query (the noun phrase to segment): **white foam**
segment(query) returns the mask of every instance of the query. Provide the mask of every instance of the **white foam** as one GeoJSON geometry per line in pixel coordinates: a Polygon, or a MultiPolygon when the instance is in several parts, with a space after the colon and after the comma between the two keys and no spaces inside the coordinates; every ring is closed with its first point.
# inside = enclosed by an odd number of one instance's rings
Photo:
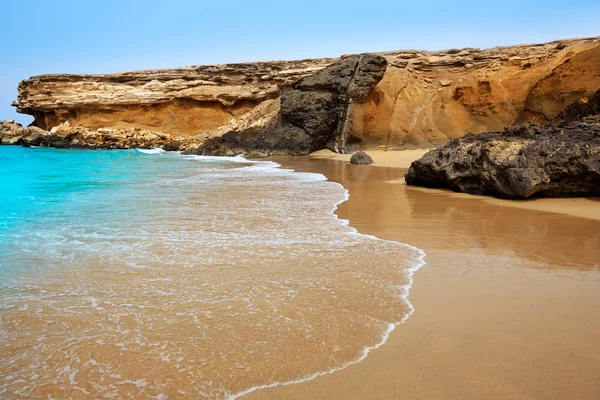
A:
{"type": "MultiPolygon", "coordinates": [[[[342,370],[351,365],[356,364],[364,360],[372,350],[379,348],[386,343],[392,331],[398,326],[402,324],[414,313],[415,309],[408,299],[409,292],[414,281],[413,276],[416,271],[426,264],[424,259],[426,254],[422,249],[400,242],[396,242],[382,239],[372,235],[363,234],[359,233],[357,229],[349,225],[350,220],[340,219],[335,212],[336,212],[340,204],[348,200],[350,195],[347,189],[337,182],[331,182],[340,186],[345,191],[345,197],[334,205],[330,213],[344,225],[352,229],[354,234],[381,241],[399,244],[417,252],[419,255],[412,267],[408,269],[408,276],[409,284],[401,286],[402,292],[401,298],[406,302],[409,310],[400,321],[393,323],[389,323],[379,342],[372,346],[368,346],[364,348],[361,355],[356,359],[327,370],[313,373],[304,377],[293,380],[281,382],[274,382],[270,384],[252,387],[240,392],[233,394],[229,394],[226,398],[232,400],[253,392],[257,390],[302,383],[312,380],[318,377],[334,373],[342,370]]],[[[328,180],[323,174],[315,173],[302,173],[308,175],[316,175],[322,177],[314,180],[328,180]]],[[[284,171],[296,172],[289,169],[281,169],[284,171]]]]}
{"type": "MultiPolygon", "coordinates": [[[[399,289],[397,293],[407,308],[407,312],[388,318],[381,327],[381,335],[376,344],[357,349],[358,358],[329,369],[301,376],[302,372],[298,373],[299,378],[282,382],[278,381],[249,388],[235,394],[228,393],[228,398],[234,399],[260,389],[305,382],[321,376],[342,370],[365,359],[370,351],[383,345],[395,327],[405,322],[415,310],[408,299],[409,291],[413,283],[413,275],[424,263],[425,252],[407,244],[385,240],[369,235],[362,234],[349,225],[349,220],[339,218],[336,214],[339,205],[350,198],[349,192],[341,184],[333,182],[319,183],[327,180],[325,176],[319,173],[297,172],[290,169],[285,169],[275,162],[269,161],[252,161],[239,157],[179,156],[213,164],[209,167],[219,167],[218,163],[240,163],[234,167],[216,168],[217,173],[220,169],[224,174],[209,174],[228,190],[244,187],[252,187],[264,181],[267,189],[277,188],[280,202],[286,206],[290,205],[283,195],[293,193],[288,191],[296,187],[300,188],[298,200],[294,207],[298,208],[298,203],[311,206],[303,209],[301,213],[294,214],[292,220],[311,217],[311,213],[317,210],[314,217],[320,222],[326,217],[327,224],[347,227],[339,233],[329,238],[335,246],[344,247],[350,236],[351,242],[363,241],[359,238],[365,238],[393,244],[396,249],[403,246],[417,252],[408,259],[410,264],[397,269],[408,279],[402,281],[403,285],[393,286],[399,289]],[[317,201],[313,202],[313,197],[318,197],[317,201]],[[333,208],[327,210],[333,202],[333,208]],[[394,322],[397,317],[401,320],[394,322]],[[354,235],[359,236],[357,241],[354,235]]],[[[115,231],[104,227],[99,235],[93,232],[85,233],[86,237],[101,239],[92,241],[95,245],[105,249],[110,248],[109,254],[124,254],[121,263],[137,268],[155,268],[150,264],[138,265],[138,259],[143,259],[145,263],[153,263],[169,265],[178,261],[167,256],[152,258],[153,254],[143,247],[144,241],[137,242],[133,251],[126,247],[131,246],[131,242],[114,240],[115,231]]],[[[255,227],[229,226],[232,230],[225,233],[213,232],[209,229],[200,236],[207,238],[202,247],[206,252],[208,259],[213,249],[222,246],[224,242],[239,242],[255,251],[252,240],[256,240],[256,235],[248,233],[255,227]]],[[[311,227],[308,235],[291,235],[287,237],[270,236],[263,232],[262,242],[282,248],[288,245],[294,245],[299,255],[311,251],[309,247],[303,246],[316,240],[311,227]]],[[[198,244],[190,240],[180,231],[169,231],[164,238],[170,243],[181,245],[183,250],[194,250],[198,244]]],[[[60,241],[62,246],[82,247],[72,240],[73,233],[62,235],[53,233],[45,242],[60,241]]],[[[97,310],[104,310],[97,306],[111,304],[105,297],[88,297],[86,307],[90,305],[97,310]]],[[[230,296],[223,296],[209,300],[211,305],[234,300],[245,300],[237,297],[237,293],[233,292],[230,296]]],[[[208,303],[204,298],[193,295],[186,299],[176,298],[177,305],[187,301],[191,304],[208,303]]],[[[134,307],[142,310],[148,306],[138,304],[128,304],[133,298],[120,298],[124,303],[119,307],[134,307]]],[[[207,171],[202,167],[202,174],[176,177],[183,179],[197,179],[200,183],[207,171]]],[[[137,150],[143,154],[156,155],[168,153],[161,149],[137,150]]],[[[69,294],[73,296],[79,296],[84,288],[75,287],[69,294]]],[[[142,229],[142,235],[148,235],[152,228],[152,222],[148,220],[149,228],[142,229]]],[[[131,382],[138,387],[147,383],[143,380],[131,382]]],[[[126,342],[127,347],[134,343],[141,344],[138,337],[135,341],[126,342]]],[[[260,198],[254,204],[265,204],[269,202],[260,198]]],[[[73,308],[65,308],[63,312],[80,312],[73,308]]],[[[134,239],[138,237],[131,232],[125,239],[134,239]]],[[[137,318],[138,309],[130,313],[137,318]]],[[[164,291],[164,297],[169,296],[169,291],[164,291]]],[[[81,230],[76,236],[85,235],[81,230]]],[[[104,255],[104,249],[96,253],[104,255]]],[[[76,253],[70,256],[75,260],[76,253]]],[[[268,292],[264,298],[270,298],[268,292]]],[[[59,257],[67,257],[64,253],[59,257]]],[[[300,230],[300,234],[307,232],[300,230]]],[[[72,260],[68,263],[77,263],[72,260]]],[[[288,210],[287,207],[280,210],[288,210]]],[[[186,268],[190,266],[182,264],[186,268]]]]}
{"type": "Polygon", "coordinates": [[[136,148],[135,150],[144,154],[156,155],[157,154],[163,154],[167,153],[164,149],[160,148],[146,149],[142,149],[136,148]]]}
{"type": "Polygon", "coordinates": [[[190,155],[185,155],[185,157],[196,159],[200,161],[232,162],[239,163],[261,163],[264,161],[252,161],[248,160],[242,156],[212,156],[190,155]]]}
{"type": "MultiPolygon", "coordinates": [[[[336,182],[331,182],[342,188],[345,194],[343,199],[335,203],[330,213],[345,226],[349,227],[353,234],[380,241],[398,244],[417,252],[418,256],[412,267],[408,269],[408,284],[401,286],[402,292],[401,297],[406,303],[408,311],[401,320],[394,323],[389,323],[387,328],[383,333],[380,341],[374,345],[365,347],[358,358],[331,369],[317,372],[301,378],[293,380],[281,382],[275,382],[265,385],[252,387],[240,392],[228,395],[227,399],[235,399],[260,389],[272,388],[278,386],[284,386],[306,382],[321,376],[333,373],[344,369],[351,365],[356,364],[362,361],[367,357],[371,350],[377,349],[386,343],[392,331],[398,326],[402,324],[414,313],[415,309],[408,299],[409,292],[414,281],[413,276],[416,271],[426,264],[424,259],[426,254],[423,250],[405,243],[391,241],[379,238],[375,236],[360,233],[356,228],[350,226],[349,220],[339,218],[336,213],[339,206],[350,198],[348,190],[342,185],[336,182]]],[[[246,167],[255,171],[277,169],[283,173],[288,174],[293,174],[297,177],[301,176],[302,180],[313,181],[327,181],[326,176],[320,173],[304,172],[297,172],[292,169],[279,168],[282,166],[274,161],[251,161],[246,159],[241,156],[231,157],[221,157],[195,156],[199,159],[204,160],[228,160],[236,162],[249,162],[254,165],[246,167]]]]}

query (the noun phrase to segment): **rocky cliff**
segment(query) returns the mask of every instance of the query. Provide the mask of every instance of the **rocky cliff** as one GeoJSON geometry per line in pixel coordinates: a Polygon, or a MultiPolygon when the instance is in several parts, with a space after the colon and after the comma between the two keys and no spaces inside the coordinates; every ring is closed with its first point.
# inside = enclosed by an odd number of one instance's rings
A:
{"type": "MultiPolygon", "coordinates": [[[[600,37],[537,44],[485,49],[454,49],[442,51],[409,50],[338,58],[203,66],[102,75],[46,75],[33,77],[20,83],[18,100],[14,104],[19,112],[34,115],[36,127],[49,131],[53,128],[67,138],[75,128],[80,138],[108,131],[113,135],[149,132],[162,135],[179,149],[207,154],[227,154],[248,153],[258,156],[283,153],[302,154],[326,146],[339,151],[378,146],[392,148],[433,147],[470,132],[476,133],[498,130],[525,121],[544,123],[551,121],[568,105],[600,89],[600,37]]],[[[119,147],[128,141],[110,140],[119,147]]]]}

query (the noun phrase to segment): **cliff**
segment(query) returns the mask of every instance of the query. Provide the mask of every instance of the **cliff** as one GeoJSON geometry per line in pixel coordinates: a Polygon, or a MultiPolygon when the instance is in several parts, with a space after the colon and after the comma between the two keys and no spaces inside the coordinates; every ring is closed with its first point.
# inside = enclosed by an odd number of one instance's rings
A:
{"type": "Polygon", "coordinates": [[[256,156],[281,153],[302,154],[326,146],[341,152],[348,149],[384,146],[391,148],[433,147],[465,134],[499,130],[524,121],[549,123],[569,104],[591,95],[600,88],[600,37],[562,41],[537,45],[525,45],[484,49],[454,49],[442,51],[409,50],[335,58],[186,67],[182,68],[101,75],[44,75],[31,78],[19,83],[19,98],[14,104],[19,112],[34,115],[36,126],[46,130],[70,131],[74,128],[96,132],[108,129],[112,132],[146,131],[167,134],[179,149],[208,154],[232,154],[243,152],[250,146],[256,156]],[[354,96],[350,86],[361,83],[361,95],[354,96]]]}

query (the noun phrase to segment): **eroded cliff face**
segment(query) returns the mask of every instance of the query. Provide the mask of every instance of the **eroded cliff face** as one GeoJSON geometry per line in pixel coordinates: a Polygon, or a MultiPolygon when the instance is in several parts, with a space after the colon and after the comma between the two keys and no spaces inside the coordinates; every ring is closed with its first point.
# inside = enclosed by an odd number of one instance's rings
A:
{"type": "Polygon", "coordinates": [[[19,97],[15,104],[18,112],[33,115],[37,126],[48,130],[64,122],[93,129],[110,127],[115,128],[136,128],[153,129],[176,135],[188,136],[212,132],[247,113],[265,100],[278,98],[283,88],[337,61],[337,59],[315,59],[313,60],[265,62],[206,66],[195,66],[172,69],[140,71],[100,75],[73,75],[69,74],[36,76],[21,82],[18,87],[19,97]]]}
{"type": "Polygon", "coordinates": [[[45,75],[31,78],[19,84],[19,98],[15,105],[18,111],[33,115],[37,126],[46,130],[67,125],[93,131],[110,128],[115,132],[135,130],[164,132],[179,141],[183,150],[212,154],[249,153],[245,149],[250,146],[256,156],[285,153],[302,154],[325,146],[341,151],[380,146],[391,148],[433,147],[465,134],[499,130],[524,121],[546,123],[552,120],[569,104],[590,96],[600,88],[600,37],[548,43],[487,49],[461,49],[433,52],[412,50],[337,58],[188,67],[173,69],[102,75],[45,75]]]}
{"type": "Polygon", "coordinates": [[[352,114],[353,127],[352,131],[356,141],[367,147],[381,145],[391,147],[434,147],[466,134],[501,130],[506,127],[525,121],[547,123],[569,104],[592,94],[600,88],[600,38],[569,40],[539,45],[502,47],[483,50],[475,49],[450,50],[439,52],[406,51],[385,53],[390,65],[383,79],[371,94],[366,102],[354,108],[352,114]]]}

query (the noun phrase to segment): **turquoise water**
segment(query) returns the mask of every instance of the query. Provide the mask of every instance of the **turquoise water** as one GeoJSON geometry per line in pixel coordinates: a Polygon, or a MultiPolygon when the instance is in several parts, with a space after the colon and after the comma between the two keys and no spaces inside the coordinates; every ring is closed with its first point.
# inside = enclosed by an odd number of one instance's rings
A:
{"type": "Polygon", "coordinates": [[[143,158],[135,152],[111,152],[64,150],[37,148],[25,148],[14,146],[2,146],[0,152],[0,227],[3,231],[3,239],[7,238],[7,229],[13,231],[23,225],[38,219],[50,219],[49,213],[56,218],[67,216],[69,207],[73,206],[73,202],[81,202],[106,195],[114,195],[121,187],[134,179],[135,171],[125,164],[132,159],[143,165],[143,158]]]}
{"type": "MultiPolygon", "coordinates": [[[[32,250],[31,242],[52,251],[49,245],[54,240],[61,239],[60,233],[70,229],[101,229],[105,227],[117,230],[119,225],[128,226],[134,219],[138,223],[152,219],[147,210],[141,206],[159,202],[159,198],[166,185],[172,185],[176,180],[198,175],[204,170],[226,170],[240,165],[245,160],[211,159],[204,163],[190,163],[190,158],[173,155],[157,157],[161,152],[149,150],[126,150],[104,151],[37,148],[24,148],[16,146],[0,146],[0,245],[3,249],[4,260],[0,262],[1,270],[33,267],[31,260],[24,259],[18,254],[24,250],[32,250]],[[58,234],[49,243],[39,240],[50,233],[58,234]]],[[[169,206],[167,203],[157,204],[157,211],[169,206]]]]}
{"type": "Polygon", "coordinates": [[[413,311],[407,299],[413,271],[422,264],[422,252],[409,246],[360,234],[334,215],[335,206],[348,198],[347,190],[319,174],[299,173],[280,168],[273,162],[251,162],[245,159],[184,156],[153,150],[90,151],[0,146],[0,377],[0,398],[232,398],[263,387],[306,380],[362,360],[371,349],[384,343],[390,331],[413,311]]]}

